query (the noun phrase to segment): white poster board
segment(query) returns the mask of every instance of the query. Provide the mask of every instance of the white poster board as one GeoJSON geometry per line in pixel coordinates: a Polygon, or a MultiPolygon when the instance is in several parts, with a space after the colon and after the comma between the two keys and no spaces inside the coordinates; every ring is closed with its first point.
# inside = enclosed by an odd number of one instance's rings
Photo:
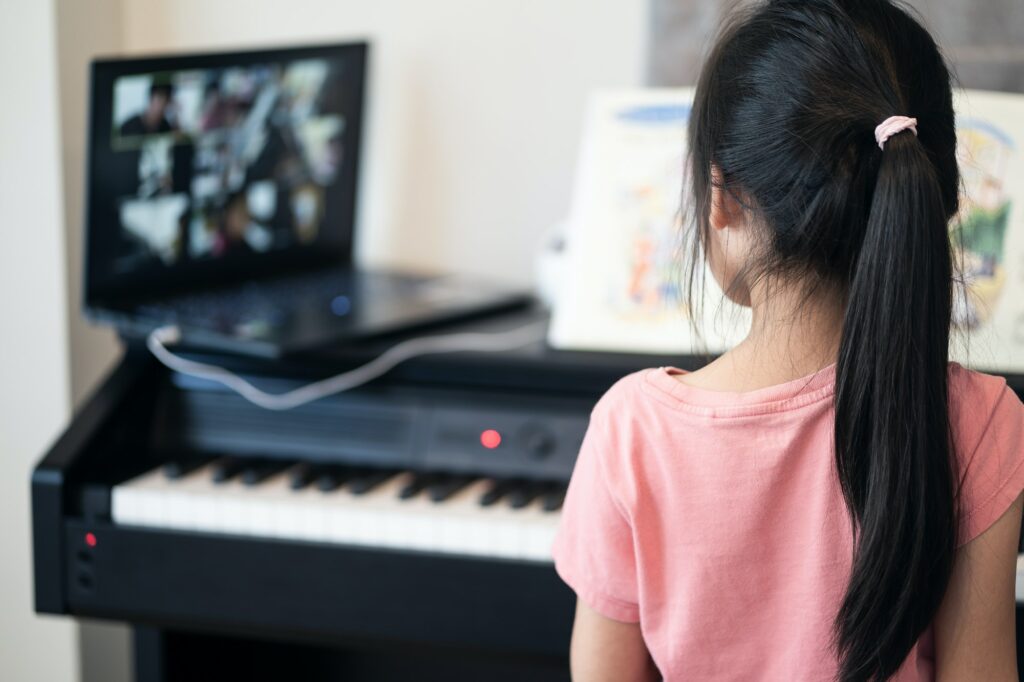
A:
{"type": "MultiPolygon", "coordinates": [[[[597,93],[589,102],[569,221],[566,266],[548,340],[556,348],[668,354],[720,353],[742,340],[749,326],[749,312],[727,302],[711,276],[704,274],[705,296],[696,335],[681,294],[683,233],[687,191],[683,173],[692,89],[653,89],[597,93]]],[[[957,96],[956,107],[964,190],[961,212],[951,227],[955,242],[965,246],[958,254],[969,295],[956,297],[955,324],[966,333],[954,335],[953,356],[968,365],[994,371],[1024,373],[1024,153],[1024,96],[966,90],[957,96]]]]}

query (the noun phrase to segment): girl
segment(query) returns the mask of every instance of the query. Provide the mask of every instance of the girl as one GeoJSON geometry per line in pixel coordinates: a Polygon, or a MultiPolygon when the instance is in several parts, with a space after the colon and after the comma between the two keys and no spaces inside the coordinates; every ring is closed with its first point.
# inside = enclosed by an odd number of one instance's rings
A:
{"type": "Polygon", "coordinates": [[[568,493],[555,552],[556,568],[579,597],[570,659],[576,680],[834,680],[1015,680],[1014,575],[1024,484],[1024,407],[1003,380],[948,363],[953,271],[948,225],[958,209],[959,175],[949,72],[932,39],[917,22],[887,0],[769,0],[731,18],[717,42],[700,77],[690,125],[691,173],[696,208],[695,253],[706,254],[711,271],[731,299],[752,309],[752,328],[745,341],[697,372],[665,368],[642,371],[620,380],[596,405],[568,493]]]}

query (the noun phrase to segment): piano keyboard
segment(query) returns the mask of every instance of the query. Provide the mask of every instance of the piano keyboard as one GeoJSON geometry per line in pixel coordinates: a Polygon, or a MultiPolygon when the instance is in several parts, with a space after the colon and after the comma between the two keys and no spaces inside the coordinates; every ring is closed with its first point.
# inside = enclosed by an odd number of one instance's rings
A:
{"type": "Polygon", "coordinates": [[[339,467],[253,463],[225,459],[199,465],[172,463],[114,487],[112,494],[112,515],[115,523],[132,526],[299,540],[549,562],[564,489],[563,485],[474,479],[464,477],[339,467]]]}

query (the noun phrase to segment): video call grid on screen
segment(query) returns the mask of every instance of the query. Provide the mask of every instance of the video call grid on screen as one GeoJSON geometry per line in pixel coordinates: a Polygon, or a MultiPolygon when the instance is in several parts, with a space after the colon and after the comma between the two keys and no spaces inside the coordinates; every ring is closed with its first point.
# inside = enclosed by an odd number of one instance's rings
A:
{"type": "Polygon", "coordinates": [[[87,295],[128,293],[140,285],[173,288],[187,273],[205,280],[226,280],[311,259],[350,259],[366,45],[351,45],[137,60],[111,60],[94,62],[88,239],[87,295]]]}

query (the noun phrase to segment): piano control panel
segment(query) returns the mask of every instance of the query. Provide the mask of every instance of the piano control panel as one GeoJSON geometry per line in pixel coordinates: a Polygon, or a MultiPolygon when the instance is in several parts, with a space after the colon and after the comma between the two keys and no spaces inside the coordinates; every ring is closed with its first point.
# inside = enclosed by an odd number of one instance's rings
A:
{"type": "Polygon", "coordinates": [[[585,416],[554,413],[542,415],[522,409],[436,408],[431,413],[423,463],[429,468],[449,468],[462,471],[472,471],[481,467],[494,475],[513,475],[524,474],[534,478],[566,479],[571,472],[587,423],[585,416]]]}
{"type": "Polygon", "coordinates": [[[338,395],[286,412],[270,412],[250,404],[238,396],[206,382],[178,377],[163,399],[174,428],[163,434],[162,441],[181,451],[279,459],[298,459],[319,463],[355,464],[416,470],[452,472],[543,480],[568,481],[587,426],[593,399],[547,395],[409,388],[399,391],[367,390],[338,395]]]}

